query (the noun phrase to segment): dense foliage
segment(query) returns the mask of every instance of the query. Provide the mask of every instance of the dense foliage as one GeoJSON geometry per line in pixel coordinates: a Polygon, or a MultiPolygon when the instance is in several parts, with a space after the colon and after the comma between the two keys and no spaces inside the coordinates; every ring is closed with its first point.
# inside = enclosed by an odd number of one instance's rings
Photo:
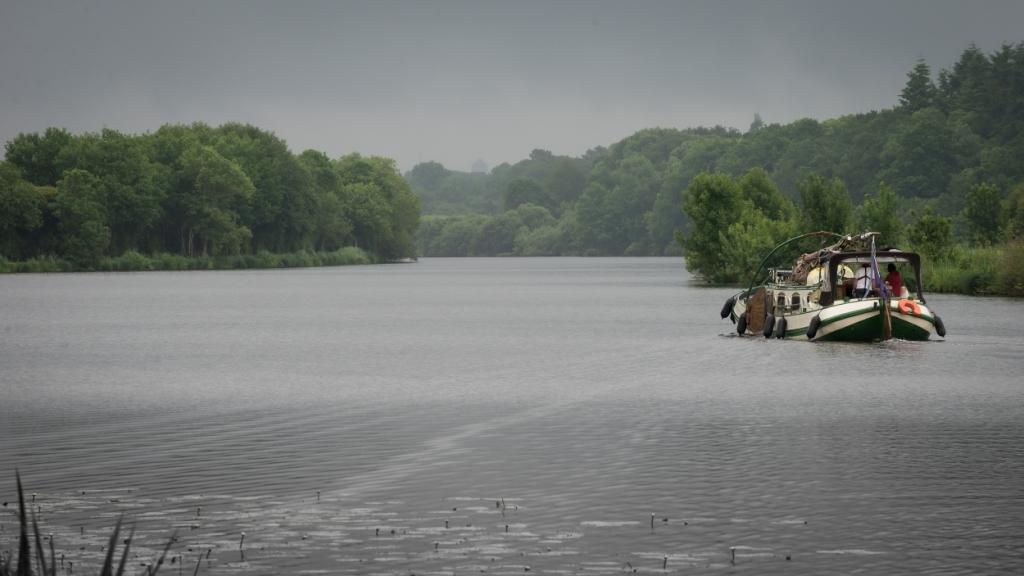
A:
{"type": "Polygon", "coordinates": [[[516,165],[501,165],[487,175],[451,171],[436,163],[420,164],[405,176],[421,198],[426,216],[416,240],[423,255],[560,254],[609,255],[659,255],[680,253],[676,235],[682,235],[689,266],[712,282],[732,282],[736,275],[724,266],[739,251],[770,244],[775,235],[794,230],[826,229],[844,231],[871,229],[881,231],[887,244],[914,242],[924,250],[932,250],[929,238],[948,235],[948,242],[980,246],[1006,243],[1024,230],[1024,101],[1024,44],[1020,43],[986,54],[971,45],[951,68],[934,75],[923,60],[914,66],[894,108],[823,121],[804,119],[785,125],[766,124],[757,116],[747,132],[723,128],[645,129],[607,148],[594,149],[578,159],[538,150],[516,165]],[[517,211],[524,205],[545,210],[548,217],[521,223],[517,211]],[[697,196],[713,203],[702,207],[697,196]]]}
{"type": "Polygon", "coordinates": [[[365,261],[364,257],[338,251],[353,246],[386,261],[415,255],[413,239],[419,218],[419,202],[390,159],[353,154],[334,160],[311,149],[294,156],[277,136],[249,125],[227,124],[218,127],[165,125],[153,133],[134,136],[106,129],[97,134],[74,135],[53,127],[42,133],[21,134],[6,144],[6,160],[0,163],[0,264],[0,268],[15,268],[10,262],[64,262],[57,268],[92,269],[118,266],[116,259],[131,253],[130,262],[150,256],[151,267],[165,267],[175,256],[201,259],[236,257],[227,264],[238,267],[261,262],[292,262],[274,254],[335,254],[304,258],[318,262],[365,261]]]}

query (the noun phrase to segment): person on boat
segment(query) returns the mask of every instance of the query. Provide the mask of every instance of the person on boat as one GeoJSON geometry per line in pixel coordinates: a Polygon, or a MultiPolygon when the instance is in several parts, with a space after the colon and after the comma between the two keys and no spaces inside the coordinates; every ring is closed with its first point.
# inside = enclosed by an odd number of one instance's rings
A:
{"type": "Polygon", "coordinates": [[[854,278],[854,287],[853,294],[855,298],[863,298],[871,294],[874,283],[874,275],[869,263],[863,263],[861,267],[856,271],[854,278]]]}
{"type": "Polygon", "coordinates": [[[902,297],[904,287],[902,278],[894,263],[890,262],[887,267],[888,274],[885,279],[886,284],[887,284],[892,295],[898,297],[902,297]]]}

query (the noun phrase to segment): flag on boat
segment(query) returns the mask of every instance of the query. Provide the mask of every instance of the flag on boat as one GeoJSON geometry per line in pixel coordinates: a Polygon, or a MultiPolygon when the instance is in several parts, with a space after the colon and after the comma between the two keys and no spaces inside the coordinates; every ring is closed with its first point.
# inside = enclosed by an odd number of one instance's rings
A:
{"type": "Polygon", "coordinates": [[[873,281],[877,290],[879,295],[883,298],[888,298],[888,294],[884,283],[882,280],[876,257],[876,246],[874,237],[871,238],[871,266],[873,274],[873,281]]]}

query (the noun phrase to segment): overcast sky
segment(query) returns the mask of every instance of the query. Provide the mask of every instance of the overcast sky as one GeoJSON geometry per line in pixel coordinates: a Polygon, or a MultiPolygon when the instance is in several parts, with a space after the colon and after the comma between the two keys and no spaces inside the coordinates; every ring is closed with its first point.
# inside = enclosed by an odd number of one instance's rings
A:
{"type": "Polygon", "coordinates": [[[436,160],[455,170],[468,170],[477,158],[492,166],[525,158],[534,147],[575,156],[595,146],[608,145],[643,128],[723,125],[745,130],[758,112],[767,123],[786,123],[801,117],[824,118],[894,106],[911,67],[923,57],[935,72],[950,67],[971,41],[988,54],[1004,43],[1024,42],[1024,0],[931,0],[503,1],[194,1],[81,1],[0,0],[0,142],[54,125],[78,132],[112,128],[132,133],[150,132],[165,123],[240,121],[253,124],[282,136],[295,153],[311,147],[334,157],[353,152],[394,157],[404,172],[420,161],[436,160]]]}

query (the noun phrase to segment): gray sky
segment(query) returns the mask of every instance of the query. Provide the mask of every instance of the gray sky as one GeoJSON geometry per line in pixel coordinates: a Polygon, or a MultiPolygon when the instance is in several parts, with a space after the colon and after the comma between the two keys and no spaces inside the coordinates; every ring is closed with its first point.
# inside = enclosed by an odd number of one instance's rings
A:
{"type": "Polygon", "coordinates": [[[521,160],[535,147],[576,156],[597,145],[608,145],[644,127],[687,127],[719,124],[746,130],[757,111],[767,123],[786,123],[805,116],[820,119],[893,106],[916,59],[924,57],[934,72],[950,67],[971,41],[988,54],[1004,43],[1024,42],[1024,0],[911,0],[523,1],[195,1],[80,1],[0,0],[0,141],[55,125],[79,132],[112,128],[133,133],[152,131],[165,123],[241,121],[275,132],[296,152],[312,147],[334,157],[353,152],[394,157],[404,172],[420,161],[436,160],[453,169],[468,170],[476,158],[493,165],[521,160]]]}

